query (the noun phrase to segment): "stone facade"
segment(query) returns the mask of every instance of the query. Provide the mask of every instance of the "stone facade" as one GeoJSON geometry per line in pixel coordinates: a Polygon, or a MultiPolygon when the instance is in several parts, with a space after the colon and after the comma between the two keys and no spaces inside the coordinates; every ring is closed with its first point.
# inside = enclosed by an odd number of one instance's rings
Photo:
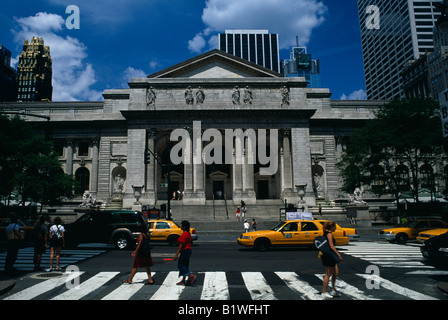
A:
{"type": "Polygon", "coordinates": [[[2,104],[0,109],[26,112],[50,117],[50,121],[32,117],[26,118],[39,130],[43,130],[55,140],[63,170],[68,174],[72,174],[83,184],[78,192],[80,198],[84,189],[88,189],[96,199],[105,203],[115,199],[122,199],[124,208],[131,208],[136,199],[134,193],[137,187],[141,187],[140,204],[153,206],[162,203],[177,190],[183,191],[183,205],[200,205],[211,199],[229,199],[236,205],[242,200],[251,205],[265,199],[281,199],[293,204],[299,201],[296,185],[307,185],[305,199],[310,206],[316,205],[316,200],[330,202],[343,196],[339,190],[341,183],[336,166],[343,149],[344,139],[365,120],[373,117],[372,113],[383,101],[332,101],[329,89],[308,89],[304,78],[286,78],[272,71],[217,50],[209,52],[141,79],[131,79],[128,89],[105,90],[102,102],[53,102],[2,104]],[[173,160],[170,151],[179,146],[182,140],[170,138],[175,129],[186,133],[181,164],[167,165],[173,160]],[[212,142],[214,147],[221,144],[224,163],[206,164],[200,151],[211,150],[212,142]],[[265,150],[271,148],[270,159],[276,163],[262,163],[260,156],[260,145],[252,146],[247,138],[253,130],[258,144],[266,132],[265,150]],[[233,136],[230,147],[224,142],[227,132],[236,133],[240,128],[246,136],[240,159],[237,139],[233,136]],[[272,165],[277,168],[273,174],[264,174],[262,169],[272,165]],[[171,191],[166,187],[168,171],[171,179],[171,191]],[[222,136],[221,143],[214,139],[222,136]],[[206,137],[211,132],[214,138],[206,137]],[[257,159],[255,163],[248,159],[257,159]]]}

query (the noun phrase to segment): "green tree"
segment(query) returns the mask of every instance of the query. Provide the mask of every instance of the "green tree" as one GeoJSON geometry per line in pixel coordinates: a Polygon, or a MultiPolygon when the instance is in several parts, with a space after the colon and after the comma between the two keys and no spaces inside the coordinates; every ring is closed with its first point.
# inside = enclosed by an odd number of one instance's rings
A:
{"type": "Polygon", "coordinates": [[[39,202],[42,204],[56,204],[67,198],[69,199],[73,197],[73,191],[74,181],[72,177],[64,174],[57,157],[54,152],[52,143],[48,141],[41,135],[34,133],[31,127],[23,120],[18,117],[10,118],[0,115],[0,182],[0,195],[3,197],[9,197],[13,192],[19,194],[21,202],[30,201],[39,202]]]}
{"type": "Polygon", "coordinates": [[[421,175],[421,168],[423,164],[432,165],[443,152],[443,140],[439,105],[436,101],[426,98],[419,98],[415,99],[398,99],[382,106],[374,113],[375,118],[367,121],[363,127],[354,131],[350,138],[341,160],[337,165],[345,182],[343,187],[344,191],[353,192],[354,188],[361,185],[372,186],[372,190],[376,195],[393,194],[398,199],[400,191],[407,190],[412,192],[414,199],[418,202],[418,190],[423,185],[428,185],[433,188],[434,177],[430,177],[421,175]]]}

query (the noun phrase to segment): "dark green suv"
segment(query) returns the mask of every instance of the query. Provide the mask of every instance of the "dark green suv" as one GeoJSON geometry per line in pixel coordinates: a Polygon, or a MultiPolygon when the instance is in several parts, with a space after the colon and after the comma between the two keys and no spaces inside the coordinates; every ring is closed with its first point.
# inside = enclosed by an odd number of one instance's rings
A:
{"type": "Polygon", "coordinates": [[[81,243],[113,243],[117,248],[121,250],[135,245],[137,239],[142,231],[148,231],[148,225],[143,215],[139,211],[119,210],[111,211],[97,211],[87,212],[74,222],[64,226],[66,230],[65,234],[65,238],[67,246],[72,247],[76,246],[81,243]]]}

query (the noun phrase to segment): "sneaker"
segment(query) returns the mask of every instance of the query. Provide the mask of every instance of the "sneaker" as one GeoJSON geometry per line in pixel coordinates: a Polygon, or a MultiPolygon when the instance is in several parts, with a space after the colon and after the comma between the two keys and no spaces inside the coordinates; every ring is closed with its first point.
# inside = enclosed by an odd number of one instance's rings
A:
{"type": "Polygon", "coordinates": [[[176,284],[177,285],[185,285],[185,282],[183,281],[181,281],[176,284]]]}
{"type": "Polygon", "coordinates": [[[329,299],[333,298],[333,296],[327,292],[323,293],[321,295],[324,300],[328,298],[329,299]]]}
{"type": "Polygon", "coordinates": [[[332,290],[331,293],[330,293],[332,297],[340,297],[341,296],[340,293],[334,290],[332,290]]]}
{"type": "Polygon", "coordinates": [[[192,285],[193,285],[194,281],[195,283],[196,276],[197,275],[191,274],[190,273],[189,280],[189,284],[192,285]]]}

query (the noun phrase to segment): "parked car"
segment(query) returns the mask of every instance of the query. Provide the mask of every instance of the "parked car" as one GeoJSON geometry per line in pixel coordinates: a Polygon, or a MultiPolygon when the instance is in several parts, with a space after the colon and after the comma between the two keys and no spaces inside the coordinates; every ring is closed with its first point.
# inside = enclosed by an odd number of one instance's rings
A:
{"type": "Polygon", "coordinates": [[[447,232],[448,232],[448,228],[440,228],[436,229],[433,229],[425,231],[419,233],[416,238],[418,242],[422,243],[422,244],[427,240],[436,236],[438,236],[447,232]]]}
{"type": "Polygon", "coordinates": [[[424,242],[423,246],[421,246],[421,250],[423,257],[424,257],[437,263],[444,263],[444,264],[448,263],[448,232],[440,235],[429,239],[424,242]]]}
{"type": "MultiPolygon", "coordinates": [[[[148,223],[151,236],[150,241],[160,241],[167,242],[171,245],[177,245],[177,241],[180,236],[183,232],[181,228],[174,222],[170,220],[148,220],[148,223]]],[[[195,228],[190,228],[191,237],[193,242],[198,239],[198,235],[195,228]]]]}
{"type": "MultiPolygon", "coordinates": [[[[18,219],[17,223],[19,226],[20,231],[22,235],[22,240],[23,238],[26,242],[32,240],[32,236],[34,228],[35,227],[26,221],[21,219],[18,219]]],[[[11,223],[11,219],[7,217],[8,218],[0,218],[0,241],[6,241],[7,237],[6,236],[6,227],[11,223]]]]}
{"type": "Polygon", "coordinates": [[[424,219],[417,219],[414,221],[412,221],[405,226],[401,227],[390,228],[381,230],[378,235],[378,238],[386,240],[390,242],[396,242],[400,244],[405,244],[409,240],[415,240],[418,233],[428,230],[438,228],[444,228],[448,226],[447,223],[440,219],[422,218],[424,219]]]}
{"type": "Polygon", "coordinates": [[[94,211],[86,213],[74,222],[64,226],[66,230],[65,235],[66,244],[69,246],[75,246],[81,243],[113,243],[119,250],[134,246],[142,230],[148,230],[148,225],[144,216],[139,211],[121,210],[110,210],[106,211],[94,211]]]}
{"type": "MultiPolygon", "coordinates": [[[[311,220],[289,220],[280,222],[278,225],[269,230],[254,231],[241,234],[237,241],[239,245],[247,247],[252,247],[260,251],[265,251],[270,247],[293,246],[313,246],[315,237],[323,235],[323,225],[317,221],[311,220]]],[[[346,235],[344,230],[340,229],[336,229],[334,233],[334,237],[338,246],[349,244],[349,239],[346,235]]]]}

